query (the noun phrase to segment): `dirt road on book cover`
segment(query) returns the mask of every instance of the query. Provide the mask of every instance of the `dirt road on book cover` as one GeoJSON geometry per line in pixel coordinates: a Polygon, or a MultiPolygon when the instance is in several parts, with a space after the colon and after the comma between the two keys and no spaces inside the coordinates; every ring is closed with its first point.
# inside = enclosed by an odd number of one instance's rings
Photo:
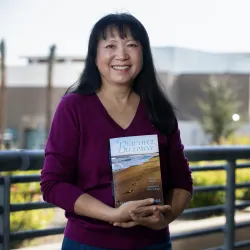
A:
{"type": "Polygon", "coordinates": [[[151,197],[157,200],[160,205],[163,201],[162,192],[161,173],[160,166],[159,157],[155,156],[150,159],[142,164],[135,166],[131,166],[127,168],[114,172],[114,185],[115,193],[116,207],[127,201],[143,199],[151,197]]]}

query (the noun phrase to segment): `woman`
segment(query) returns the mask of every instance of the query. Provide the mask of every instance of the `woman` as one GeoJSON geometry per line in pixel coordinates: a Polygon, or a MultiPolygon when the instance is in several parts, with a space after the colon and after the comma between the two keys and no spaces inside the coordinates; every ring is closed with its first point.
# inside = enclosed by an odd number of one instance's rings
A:
{"type": "Polygon", "coordinates": [[[189,203],[192,192],[192,181],[191,174],[187,160],[184,155],[177,122],[173,108],[159,88],[151,54],[148,36],[144,27],[136,18],[128,14],[112,14],[104,17],[96,23],[90,36],[85,68],[77,85],[69,89],[60,102],[55,113],[45,151],[45,160],[41,175],[41,188],[44,200],[65,210],[65,214],[68,221],[66,226],[62,249],[74,250],[79,249],[91,250],[110,249],[150,249],[159,250],[172,249],[168,225],[180,215],[189,203]],[[114,208],[114,200],[112,194],[112,176],[109,161],[109,139],[116,137],[146,135],[157,134],[159,139],[159,148],[161,161],[162,185],[165,197],[165,205],[155,205],[153,199],[149,199],[127,202],[118,208],[114,208]]]}

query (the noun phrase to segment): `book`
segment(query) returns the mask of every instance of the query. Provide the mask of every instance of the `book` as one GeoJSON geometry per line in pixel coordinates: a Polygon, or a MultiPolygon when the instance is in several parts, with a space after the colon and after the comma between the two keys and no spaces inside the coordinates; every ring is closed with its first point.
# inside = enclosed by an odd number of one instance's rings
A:
{"type": "Polygon", "coordinates": [[[115,207],[119,207],[124,203],[128,201],[139,200],[149,198],[155,198],[155,204],[164,204],[161,172],[159,151],[158,136],[156,135],[143,135],[141,136],[135,136],[115,138],[110,139],[109,143],[110,145],[110,158],[113,178],[112,183],[113,196],[115,201],[115,207]]]}

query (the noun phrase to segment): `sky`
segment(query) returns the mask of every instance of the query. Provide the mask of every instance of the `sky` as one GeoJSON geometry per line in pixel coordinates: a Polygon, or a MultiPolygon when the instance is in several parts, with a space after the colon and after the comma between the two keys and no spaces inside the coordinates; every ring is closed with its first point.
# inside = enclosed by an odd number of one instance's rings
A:
{"type": "Polygon", "coordinates": [[[0,39],[4,39],[6,43],[7,64],[17,64],[19,56],[34,55],[47,55],[49,50],[50,45],[57,44],[57,55],[84,55],[86,52],[88,39],[91,29],[95,22],[105,14],[117,12],[128,12],[136,16],[143,24],[148,32],[152,46],[176,46],[214,52],[250,52],[250,34],[249,30],[250,18],[249,12],[250,6],[250,0],[155,0],[151,1],[145,0],[127,0],[125,1],[117,0],[9,0],[0,0],[0,39]]]}

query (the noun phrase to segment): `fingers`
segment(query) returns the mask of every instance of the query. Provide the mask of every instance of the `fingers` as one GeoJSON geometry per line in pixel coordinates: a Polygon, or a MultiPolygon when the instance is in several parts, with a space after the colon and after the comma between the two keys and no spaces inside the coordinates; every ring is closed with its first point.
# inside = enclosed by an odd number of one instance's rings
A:
{"type": "Polygon", "coordinates": [[[155,206],[153,213],[154,211],[154,214],[155,218],[159,220],[163,219],[163,216],[160,210],[156,207],[155,206]]]}
{"type": "Polygon", "coordinates": [[[117,227],[128,228],[134,227],[134,226],[138,225],[138,223],[134,221],[131,221],[127,222],[115,222],[113,225],[117,227]]]}
{"type": "Polygon", "coordinates": [[[151,222],[153,218],[153,220],[155,219],[151,216],[147,217],[143,217],[139,215],[134,214],[136,213],[131,212],[130,215],[133,221],[134,221],[141,225],[145,225],[149,223],[150,223],[150,220],[151,222]]]}
{"type": "Polygon", "coordinates": [[[149,198],[147,199],[136,201],[139,208],[140,207],[151,205],[154,203],[154,199],[153,198],[149,198]]]}
{"type": "Polygon", "coordinates": [[[135,215],[138,215],[143,217],[147,216],[152,215],[155,213],[153,212],[155,207],[162,213],[166,213],[171,210],[171,206],[167,205],[154,205],[152,206],[140,207],[133,210],[132,213],[133,211],[135,215]]]}
{"type": "Polygon", "coordinates": [[[164,221],[164,217],[163,215],[157,207],[154,207],[153,212],[153,216],[143,217],[136,215],[132,212],[131,211],[131,215],[130,213],[132,219],[140,225],[148,227],[156,230],[161,229],[166,227],[166,222],[164,221]]]}
{"type": "Polygon", "coordinates": [[[139,217],[133,212],[131,212],[130,215],[133,221],[138,222],[136,223],[141,224],[141,221],[140,220],[144,217],[139,217]]]}
{"type": "Polygon", "coordinates": [[[170,205],[166,205],[160,206],[162,205],[157,205],[156,208],[160,210],[159,211],[162,213],[165,213],[169,211],[171,211],[171,206],[170,205]]]}
{"type": "Polygon", "coordinates": [[[132,212],[136,215],[141,216],[143,217],[152,215],[153,213],[153,207],[155,206],[148,206],[146,207],[141,207],[137,208],[132,211],[130,212],[132,212]]]}

